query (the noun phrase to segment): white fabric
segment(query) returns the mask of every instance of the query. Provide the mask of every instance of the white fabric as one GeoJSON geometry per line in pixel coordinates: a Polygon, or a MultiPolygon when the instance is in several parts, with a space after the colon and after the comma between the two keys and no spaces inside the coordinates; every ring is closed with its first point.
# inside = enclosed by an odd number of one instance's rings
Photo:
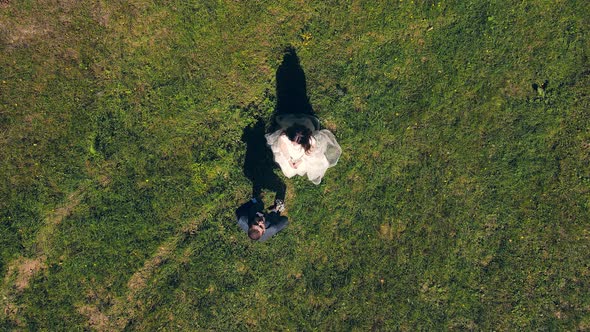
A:
{"type": "Polygon", "coordinates": [[[268,144],[273,152],[275,161],[281,168],[284,175],[288,178],[298,175],[302,176],[306,175],[311,182],[318,185],[329,167],[336,165],[342,152],[341,148],[337,142],[334,135],[326,129],[318,130],[319,126],[319,121],[314,117],[303,115],[288,115],[276,120],[282,128],[270,134],[265,135],[268,144]],[[311,149],[309,153],[305,153],[303,148],[298,144],[292,143],[284,133],[284,130],[294,124],[300,124],[312,129],[311,149]],[[295,161],[302,161],[295,169],[289,162],[290,160],[295,161]]]}

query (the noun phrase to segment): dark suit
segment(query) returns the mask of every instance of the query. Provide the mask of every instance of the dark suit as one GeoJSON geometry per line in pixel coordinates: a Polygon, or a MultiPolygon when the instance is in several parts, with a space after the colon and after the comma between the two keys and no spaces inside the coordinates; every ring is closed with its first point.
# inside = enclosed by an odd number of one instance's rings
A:
{"type": "MultiPolygon", "coordinates": [[[[254,223],[256,212],[261,212],[264,208],[263,202],[250,200],[238,208],[236,211],[237,224],[244,232],[248,232],[250,225],[254,223]]],[[[264,213],[265,223],[266,230],[258,241],[265,241],[280,231],[288,225],[288,218],[283,216],[276,212],[271,212],[269,213],[264,213]]]]}

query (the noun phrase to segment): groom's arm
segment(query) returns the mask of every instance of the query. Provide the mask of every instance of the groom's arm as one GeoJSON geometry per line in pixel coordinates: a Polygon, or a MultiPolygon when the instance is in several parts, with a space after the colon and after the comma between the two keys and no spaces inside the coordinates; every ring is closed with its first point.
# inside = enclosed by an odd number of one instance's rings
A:
{"type": "Polygon", "coordinates": [[[239,207],[235,212],[238,226],[245,232],[247,232],[249,227],[248,224],[248,216],[250,208],[255,204],[252,200],[250,200],[239,207]]]}
{"type": "Polygon", "coordinates": [[[288,218],[283,216],[278,216],[278,214],[274,213],[269,214],[269,218],[274,219],[273,217],[277,218],[278,219],[275,223],[274,220],[271,224],[266,230],[262,236],[258,241],[262,242],[270,238],[277,233],[283,229],[288,225],[288,218]],[[272,216],[273,214],[277,215],[276,216],[272,216]]]}
{"type": "Polygon", "coordinates": [[[240,206],[236,211],[237,224],[243,231],[247,232],[249,227],[248,222],[250,215],[256,212],[255,210],[260,206],[257,206],[263,204],[254,198],[240,206]]]}

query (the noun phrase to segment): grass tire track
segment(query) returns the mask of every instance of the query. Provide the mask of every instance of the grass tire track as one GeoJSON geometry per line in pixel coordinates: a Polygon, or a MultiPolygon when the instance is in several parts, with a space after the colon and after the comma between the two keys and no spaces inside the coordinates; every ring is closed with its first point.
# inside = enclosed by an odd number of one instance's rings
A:
{"type": "MultiPolygon", "coordinates": [[[[179,245],[188,237],[195,234],[207,219],[209,219],[212,212],[220,207],[220,201],[228,201],[224,199],[220,199],[210,204],[196,217],[182,224],[176,234],[172,236],[158,247],[153,256],[144,262],[143,266],[134,273],[129,279],[127,284],[128,292],[123,296],[117,297],[113,297],[112,305],[105,310],[101,310],[98,304],[102,299],[96,299],[91,303],[77,304],[77,311],[88,318],[87,326],[98,331],[123,331],[131,321],[138,317],[141,317],[144,311],[149,309],[144,306],[140,300],[142,295],[149,285],[149,282],[163,265],[175,258],[175,253],[179,245]]],[[[111,295],[106,295],[106,297],[111,297],[111,295]]]]}
{"type": "MultiPolygon", "coordinates": [[[[76,190],[69,194],[62,205],[48,213],[44,219],[44,224],[38,232],[34,248],[35,253],[33,257],[18,257],[8,264],[8,270],[0,289],[1,298],[0,303],[3,309],[0,316],[4,320],[8,320],[14,323],[18,326],[22,327],[23,323],[18,317],[19,307],[17,303],[18,298],[29,286],[30,280],[39,272],[47,268],[46,264],[54,234],[57,227],[65,218],[71,215],[73,211],[80,203],[86,194],[87,190],[94,182],[83,184],[76,190]]],[[[102,176],[98,181],[98,185],[105,186],[111,181],[106,176],[102,176]]]]}

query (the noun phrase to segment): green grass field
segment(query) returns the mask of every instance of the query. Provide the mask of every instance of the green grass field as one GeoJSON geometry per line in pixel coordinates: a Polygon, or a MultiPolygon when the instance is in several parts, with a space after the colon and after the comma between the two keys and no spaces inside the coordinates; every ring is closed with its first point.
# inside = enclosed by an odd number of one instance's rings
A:
{"type": "MultiPolygon", "coordinates": [[[[146,1],[0,0],[0,330],[31,331],[243,331],[590,330],[590,2],[584,0],[510,1],[459,0],[333,1],[248,1],[234,0],[146,1]],[[260,120],[268,124],[276,106],[277,71],[289,46],[295,49],[306,78],[308,98],[323,126],[334,133],[345,152],[318,187],[303,178],[284,179],[289,227],[264,244],[252,242],[235,225],[234,210],[251,196],[252,183],[244,173],[245,145],[242,134],[260,120]]],[[[275,194],[266,189],[267,206],[275,194]]]]}

